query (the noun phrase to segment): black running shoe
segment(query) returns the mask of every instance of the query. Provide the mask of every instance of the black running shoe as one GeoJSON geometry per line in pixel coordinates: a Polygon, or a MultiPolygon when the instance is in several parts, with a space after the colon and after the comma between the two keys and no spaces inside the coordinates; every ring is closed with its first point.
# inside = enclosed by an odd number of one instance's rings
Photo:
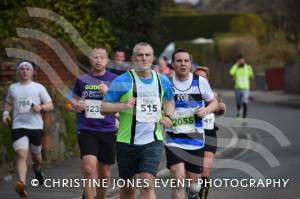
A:
{"type": "Polygon", "coordinates": [[[198,195],[200,199],[207,199],[207,197],[209,189],[208,187],[202,187],[199,192],[198,195]]]}
{"type": "Polygon", "coordinates": [[[33,168],[35,175],[35,180],[36,178],[39,182],[39,185],[43,185],[45,177],[45,176],[41,169],[40,170],[36,170],[34,165],[33,164],[33,168]]]}

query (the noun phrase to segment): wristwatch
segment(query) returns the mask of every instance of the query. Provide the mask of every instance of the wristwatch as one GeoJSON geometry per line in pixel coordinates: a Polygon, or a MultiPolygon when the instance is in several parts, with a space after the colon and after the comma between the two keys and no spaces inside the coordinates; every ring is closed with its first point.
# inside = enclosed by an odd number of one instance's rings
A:
{"type": "Polygon", "coordinates": [[[164,115],[164,117],[166,117],[170,119],[172,122],[172,119],[170,115],[164,115]]]}

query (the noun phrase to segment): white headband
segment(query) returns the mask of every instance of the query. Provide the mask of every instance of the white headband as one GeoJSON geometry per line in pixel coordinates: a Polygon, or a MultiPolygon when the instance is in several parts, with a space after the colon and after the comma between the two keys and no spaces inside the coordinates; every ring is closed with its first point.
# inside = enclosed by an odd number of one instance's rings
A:
{"type": "Polygon", "coordinates": [[[21,61],[23,62],[19,63],[18,68],[21,69],[19,68],[23,65],[29,66],[33,71],[33,66],[30,62],[26,61],[21,61]]]}

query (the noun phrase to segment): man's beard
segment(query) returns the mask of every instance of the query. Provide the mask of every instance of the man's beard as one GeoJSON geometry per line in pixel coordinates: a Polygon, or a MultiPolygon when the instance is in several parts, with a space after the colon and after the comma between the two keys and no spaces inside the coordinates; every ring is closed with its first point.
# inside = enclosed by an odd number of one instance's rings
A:
{"type": "Polygon", "coordinates": [[[149,66],[143,66],[135,64],[135,70],[141,72],[145,72],[150,70],[151,69],[151,65],[149,66]]]}

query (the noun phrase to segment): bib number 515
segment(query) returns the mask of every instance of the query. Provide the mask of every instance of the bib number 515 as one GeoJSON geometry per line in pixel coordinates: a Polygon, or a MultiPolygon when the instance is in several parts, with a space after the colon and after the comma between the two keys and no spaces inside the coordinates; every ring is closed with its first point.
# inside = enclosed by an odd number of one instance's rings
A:
{"type": "Polygon", "coordinates": [[[157,110],[157,104],[152,104],[154,105],[148,104],[149,105],[143,104],[141,106],[141,112],[157,112],[158,108],[157,110]]]}

